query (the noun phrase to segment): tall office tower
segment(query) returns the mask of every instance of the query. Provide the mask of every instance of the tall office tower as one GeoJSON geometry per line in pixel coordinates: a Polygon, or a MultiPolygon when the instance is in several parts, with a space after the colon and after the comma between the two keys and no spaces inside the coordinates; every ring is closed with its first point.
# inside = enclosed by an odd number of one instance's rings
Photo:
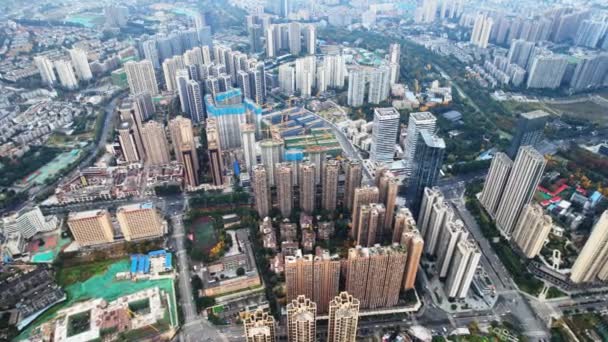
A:
{"type": "Polygon", "coordinates": [[[114,241],[114,232],[109,213],[104,209],[93,210],[80,212],[69,212],[67,220],[67,224],[75,240],[81,246],[87,246],[112,242],[114,241]]]}
{"type": "Polygon", "coordinates": [[[242,93],[245,98],[247,98],[251,99],[252,97],[251,86],[248,72],[242,70],[238,71],[238,72],[236,80],[237,80],[237,85],[241,90],[242,93]]]}
{"type": "MultiPolygon", "coordinates": [[[[193,187],[198,185],[199,164],[198,159],[192,124],[191,120],[178,115],[177,117],[169,121],[169,128],[172,142],[176,158],[176,160],[184,165],[185,173],[185,178],[186,184],[193,187]]],[[[212,146],[208,136],[208,146],[210,152],[212,147],[212,146]]]]}
{"type": "Polygon", "coordinates": [[[146,152],[146,163],[149,165],[162,165],[170,162],[170,156],[168,144],[166,137],[164,125],[152,120],[144,123],[141,131],[144,148],[146,152]]]}
{"type": "Polygon", "coordinates": [[[205,117],[204,113],[203,104],[202,91],[199,83],[193,80],[189,80],[187,83],[188,107],[190,117],[193,121],[198,122],[204,121],[205,117]]]}
{"type": "Polygon", "coordinates": [[[137,138],[135,129],[133,121],[129,120],[127,121],[122,121],[117,129],[118,134],[118,138],[121,149],[122,154],[125,162],[130,163],[138,162],[144,159],[143,151],[139,150],[136,143],[137,138]]]}
{"type": "Polygon", "coordinates": [[[436,255],[437,250],[441,233],[447,223],[453,219],[454,215],[452,210],[444,199],[443,194],[436,188],[426,188],[420,213],[419,222],[421,230],[421,234],[423,234],[425,243],[425,253],[432,255],[436,255]]]}
{"type": "Polygon", "coordinates": [[[469,289],[481,257],[481,253],[474,240],[463,240],[458,243],[454,252],[453,260],[445,283],[445,290],[449,298],[461,299],[465,298],[469,289]]]}
{"type": "Polygon", "coordinates": [[[364,105],[364,100],[366,80],[366,74],[364,70],[356,69],[352,69],[349,74],[347,104],[352,107],[358,107],[364,105]]]}
{"type": "Polygon", "coordinates": [[[241,130],[243,145],[243,152],[245,164],[248,172],[251,173],[255,165],[257,165],[256,151],[255,138],[255,125],[251,124],[241,124],[241,130]]]}
{"type": "Polygon", "coordinates": [[[338,181],[340,170],[339,162],[333,159],[328,161],[323,164],[322,191],[322,205],[323,209],[332,212],[336,210],[337,204],[338,181]]]}
{"type": "Polygon", "coordinates": [[[389,46],[389,50],[388,59],[390,70],[390,77],[389,75],[390,82],[390,86],[398,82],[400,73],[400,52],[401,48],[399,43],[394,43],[389,46]]]}
{"type": "Polygon", "coordinates": [[[261,160],[266,169],[268,176],[269,186],[275,186],[274,166],[279,163],[283,161],[284,147],[284,143],[282,140],[268,139],[260,142],[259,144],[261,151],[261,160]]]}
{"type": "Polygon", "coordinates": [[[533,258],[539,254],[552,228],[552,220],[550,216],[544,214],[542,207],[536,204],[528,204],[523,209],[517,224],[513,232],[513,240],[519,247],[526,256],[528,258],[533,258]]]}
{"type": "Polygon", "coordinates": [[[343,202],[348,211],[352,211],[354,198],[355,190],[361,186],[362,178],[362,166],[360,162],[355,160],[350,160],[345,163],[344,169],[345,168],[344,198],[343,202]]]}
{"type": "Polygon", "coordinates": [[[458,242],[467,239],[469,235],[468,231],[461,220],[451,220],[446,222],[442,230],[440,231],[437,249],[437,264],[438,274],[441,279],[446,277],[453,258],[455,249],[458,242]]]}
{"type": "Polygon", "coordinates": [[[575,261],[571,271],[570,279],[575,283],[591,282],[598,278],[603,281],[608,280],[608,210],[604,212],[594,226],[589,237],[575,261]]]}
{"type": "Polygon", "coordinates": [[[318,313],[327,313],[330,300],[338,294],[340,278],[340,268],[341,262],[338,255],[330,255],[328,250],[317,250],[317,255],[302,255],[301,250],[297,250],[294,256],[289,256],[285,258],[285,273],[287,296],[288,300],[296,299],[300,294],[311,298],[317,305],[318,313]]]}
{"type": "Polygon", "coordinates": [[[404,272],[407,260],[407,253],[404,247],[398,244],[394,244],[390,246],[382,247],[378,245],[369,248],[358,246],[355,248],[350,248],[348,252],[348,258],[345,262],[346,268],[346,291],[356,297],[360,299],[361,308],[367,308],[372,309],[388,307],[396,305],[398,301],[404,272]]]}
{"type": "Polygon", "coordinates": [[[270,189],[268,183],[268,178],[267,174],[266,169],[264,165],[258,164],[252,167],[252,187],[255,199],[255,208],[260,218],[267,217],[270,211],[271,200],[270,189]]]}
{"type": "Polygon", "coordinates": [[[276,327],[274,317],[261,309],[258,309],[253,312],[247,312],[243,321],[245,333],[245,342],[276,342],[276,327]]]}
{"type": "Polygon", "coordinates": [[[88,81],[92,79],[93,77],[89,64],[87,57],[87,52],[79,48],[76,48],[69,50],[70,57],[75,70],[79,80],[88,81]]]}
{"type": "Polygon", "coordinates": [[[116,216],[122,233],[126,241],[130,241],[148,238],[159,237],[164,235],[166,231],[165,225],[162,219],[152,202],[125,205],[120,207],[116,210],[116,216]]]}
{"type": "Polygon", "coordinates": [[[566,56],[560,55],[546,55],[542,56],[536,56],[533,60],[529,72],[526,88],[547,88],[554,89],[559,87],[565,74],[568,63],[566,56]]]}
{"type": "Polygon", "coordinates": [[[412,170],[412,175],[409,181],[409,198],[414,211],[418,211],[420,207],[420,202],[422,198],[424,189],[428,187],[433,187],[436,183],[442,166],[446,146],[444,140],[433,133],[426,130],[420,130],[418,141],[414,158],[414,164],[412,170]]]}
{"type": "Polygon", "coordinates": [[[276,165],[276,181],[278,205],[282,216],[285,218],[289,218],[292,212],[294,199],[293,194],[292,171],[290,163],[281,163],[276,165]]]}
{"type": "Polygon", "coordinates": [[[148,60],[144,60],[137,62],[131,61],[124,63],[124,68],[127,75],[127,79],[131,94],[136,94],[148,91],[152,96],[159,94],[159,91],[152,62],[148,60]]]}
{"type": "Polygon", "coordinates": [[[386,214],[386,210],[383,204],[379,203],[373,203],[360,206],[359,211],[357,228],[359,233],[356,237],[356,244],[360,246],[369,247],[374,245],[378,241],[380,241],[383,233],[383,223],[386,214]]]}
{"type": "Polygon", "coordinates": [[[315,56],[306,56],[308,57],[297,58],[295,66],[296,84],[296,88],[300,93],[301,97],[310,97],[312,94],[312,88],[314,84],[315,80],[316,64],[316,60],[315,56]]]}
{"type": "Polygon", "coordinates": [[[391,162],[395,153],[395,147],[399,125],[400,113],[393,107],[388,107],[384,108],[374,108],[374,115],[372,137],[372,147],[370,153],[370,159],[374,162],[391,162]]]}
{"type": "Polygon", "coordinates": [[[156,39],[150,39],[148,40],[147,40],[142,43],[142,47],[145,59],[150,61],[155,69],[160,69],[161,66],[159,52],[157,47],[157,43],[156,39]]]}
{"type": "MultiPolygon", "coordinates": [[[[570,90],[574,92],[597,88],[602,86],[607,82],[603,82],[608,74],[608,53],[595,54],[597,55],[588,55],[581,57],[576,65],[574,72],[570,81],[570,90]]],[[[608,50],[608,39],[605,39],[606,43],[604,50],[608,50]]]]}
{"type": "Polygon", "coordinates": [[[398,210],[395,216],[394,224],[393,229],[393,235],[392,242],[397,243],[401,242],[403,233],[409,231],[411,231],[416,228],[416,223],[411,212],[408,208],[403,207],[398,210]]]}
{"type": "Polygon", "coordinates": [[[530,146],[522,146],[515,160],[496,213],[496,224],[502,235],[510,238],[515,227],[517,221],[524,206],[530,202],[541,179],[546,162],[543,156],[537,150],[530,146]]]}
{"type": "Polygon", "coordinates": [[[386,211],[385,222],[384,220],[383,226],[384,231],[388,231],[392,227],[392,223],[395,209],[397,196],[399,187],[399,182],[397,178],[389,171],[385,169],[380,176],[376,185],[378,186],[379,190],[379,201],[385,205],[386,211]]]}
{"type": "Polygon", "coordinates": [[[304,26],[303,31],[304,48],[307,54],[312,55],[316,54],[316,29],[314,25],[313,24],[309,24],[304,26]]]}
{"type": "Polygon", "coordinates": [[[310,299],[302,295],[301,295],[286,305],[287,317],[287,333],[289,342],[312,342],[316,341],[316,323],[317,305],[310,299]]]}
{"type": "Polygon", "coordinates": [[[301,28],[300,23],[296,22],[290,22],[288,25],[289,49],[291,55],[298,56],[301,51],[301,28]]]}
{"type": "Polygon", "coordinates": [[[219,131],[216,120],[212,118],[207,118],[206,123],[205,132],[207,140],[207,152],[209,159],[209,166],[213,182],[213,184],[218,186],[224,184],[224,166],[220,141],[219,136],[219,131]]]}
{"type": "Polygon", "coordinates": [[[536,110],[531,112],[523,113],[519,116],[515,133],[512,139],[508,153],[511,158],[514,158],[518,152],[520,147],[525,146],[536,146],[543,138],[544,129],[549,117],[549,114],[541,110],[536,110]]]}
{"type": "Polygon", "coordinates": [[[379,199],[379,189],[376,187],[371,187],[366,185],[362,187],[355,188],[353,197],[352,214],[352,225],[351,236],[354,240],[358,235],[359,214],[361,206],[366,205],[373,203],[378,203],[379,199]]]}
{"type": "Polygon", "coordinates": [[[54,66],[57,72],[58,78],[62,87],[72,90],[78,88],[78,82],[75,75],[70,61],[63,60],[59,60],[54,62],[54,66]]]}
{"type": "Polygon", "coordinates": [[[329,305],[328,335],[327,340],[329,342],[351,342],[356,340],[359,314],[360,301],[356,298],[346,292],[342,292],[332,300],[329,305]]]}
{"type": "Polygon", "coordinates": [[[591,20],[583,20],[580,25],[576,34],[574,41],[575,45],[584,46],[589,48],[593,48],[597,47],[601,39],[606,33],[608,29],[608,24],[604,22],[591,20]]]}
{"type": "Polygon", "coordinates": [[[175,81],[175,86],[174,90],[178,92],[180,103],[180,108],[182,113],[190,114],[189,113],[190,110],[188,106],[189,105],[188,98],[187,87],[187,83],[190,79],[188,71],[184,68],[185,69],[180,69],[176,70],[174,76],[172,77],[175,81]]]}
{"type": "Polygon", "coordinates": [[[278,30],[278,27],[275,25],[271,25],[265,29],[265,53],[267,58],[274,58],[276,55],[275,44],[276,46],[275,37],[275,30],[278,30]]]}
{"type": "Polygon", "coordinates": [[[424,248],[424,241],[419,231],[415,227],[409,230],[405,230],[402,235],[400,243],[407,249],[407,260],[402,285],[403,290],[409,290],[414,288],[418,269],[424,248]]]}
{"type": "Polygon", "coordinates": [[[492,218],[494,218],[501,198],[504,193],[506,184],[510,174],[513,164],[512,160],[505,154],[501,152],[497,152],[494,156],[480,196],[480,202],[492,218]]]}
{"type": "Polygon", "coordinates": [[[34,63],[38,69],[42,80],[44,84],[51,86],[55,83],[56,77],[53,69],[53,65],[51,61],[47,57],[41,56],[35,56],[34,59],[34,63]]]}
{"type": "Polygon", "coordinates": [[[316,166],[312,163],[308,162],[300,163],[299,176],[300,178],[298,183],[299,183],[300,194],[299,198],[300,204],[300,209],[304,212],[308,214],[312,214],[316,208],[315,203],[316,191],[315,172],[316,166]]]}
{"type": "Polygon", "coordinates": [[[529,42],[522,39],[518,39],[511,42],[507,58],[508,58],[509,63],[516,64],[525,69],[528,67],[528,62],[530,61],[530,57],[533,51],[535,46],[535,42],[529,42]]]}
{"type": "Polygon", "coordinates": [[[260,105],[264,104],[266,97],[266,86],[265,71],[265,67],[263,62],[257,62],[254,67],[248,71],[249,75],[249,79],[251,84],[252,95],[252,99],[256,104],[260,105]]]}
{"type": "Polygon", "coordinates": [[[379,104],[384,101],[389,97],[390,85],[390,70],[388,66],[383,65],[376,68],[369,72],[369,81],[368,102],[372,104],[379,104]]]}
{"type": "Polygon", "coordinates": [[[287,95],[293,95],[295,91],[295,68],[287,64],[283,64],[279,66],[279,73],[278,77],[279,81],[279,88],[282,94],[287,95]]]}
{"type": "Polygon", "coordinates": [[[473,31],[471,35],[470,42],[479,47],[483,48],[487,48],[490,35],[494,23],[492,18],[485,15],[486,14],[478,13],[473,26],[473,31]]]}
{"type": "Polygon", "coordinates": [[[435,132],[437,120],[433,114],[429,112],[415,112],[410,114],[408,122],[406,138],[404,144],[404,155],[406,174],[407,176],[411,176],[414,164],[414,158],[416,154],[416,148],[418,144],[419,135],[419,131],[426,130],[430,132],[435,132]]]}

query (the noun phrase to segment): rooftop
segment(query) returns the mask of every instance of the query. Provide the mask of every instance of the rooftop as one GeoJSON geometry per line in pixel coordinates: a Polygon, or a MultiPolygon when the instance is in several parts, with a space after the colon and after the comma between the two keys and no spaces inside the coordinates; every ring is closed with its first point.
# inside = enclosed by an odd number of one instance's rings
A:
{"type": "Polygon", "coordinates": [[[426,130],[421,130],[420,133],[426,145],[433,148],[440,148],[444,149],[446,148],[445,141],[441,138],[437,136],[437,135],[426,130]]]}
{"type": "Polygon", "coordinates": [[[374,111],[375,115],[377,115],[383,119],[388,119],[399,118],[400,115],[398,111],[393,107],[385,107],[383,108],[375,108],[374,111]]]}
{"type": "Polygon", "coordinates": [[[105,214],[107,210],[103,209],[96,209],[92,210],[77,212],[73,212],[69,213],[68,218],[70,220],[76,220],[88,218],[92,218],[100,216],[105,214]]]}
{"type": "Polygon", "coordinates": [[[138,203],[130,204],[119,207],[117,211],[134,211],[138,210],[153,209],[155,205],[151,202],[144,202],[142,203],[138,203]]]}
{"type": "Polygon", "coordinates": [[[522,117],[528,119],[534,119],[548,117],[549,115],[548,113],[542,110],[535,110],[530,112],[524,113],[521,114],[522,117]]]}

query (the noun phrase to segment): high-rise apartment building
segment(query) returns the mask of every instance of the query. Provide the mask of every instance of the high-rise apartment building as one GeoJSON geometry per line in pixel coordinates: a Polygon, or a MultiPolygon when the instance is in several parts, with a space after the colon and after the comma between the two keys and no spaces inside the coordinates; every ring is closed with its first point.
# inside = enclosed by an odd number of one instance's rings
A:
{"type": "Polygon", "coordinates": [[[537,110],[521,114],[518,119],[515,133],[512,139],[508,153],[511,158],[515,157],[521,146],[536,146],[543,138],[544,129],[549,116],[549,114],[542,110],[537,110]]]}
{"type": "Polygon", "coordinates": [[[526,256],[528,258],[533,258],[539,254],[553,226],[551,217],[543,212],[543,208],[536,204],[528,204],[523,209],[513,233],[513,240],[519,247],[526,256]]]}
{"type": "Polygon", "coordinates": [[[314,55],[316,52],[316,29],[314,25],[310,24],[306,25],[305,25],[302,31],[304,44],[304,49],[308,55],[314,55]]]}
{"type": "Polygon", "coordinates": [[[400,113],[393,107],[389,107],[387,108],[374,108],[374,114],[371,151],[370,152],[370,159],[375,162],[391,162],[395,153],[395,147],[399,125],[400,113]]]}
{"type": "Polygon", "coordinates": [[[357,228],[356,245],[367,247],[373,246],[376,242],[381,240],[384,230],[383,231],[384,219],[386,214],[386,210],[383,204],[379,203],[372,203],[359,206],[359,210],[357,228]]]}
{"type": "Polygon", "coordinates": [[[74,48],[69,51],[70,57],[75,70],[77,76],[79,80],[84,81],[90,81],[93,77],[87,57],[87,52],[79,48],[74,48]]]}
{"type": "Polygon", "coordinates": [[[480,198],[480,202],[484,207],[490,216],[494,218],[497,210],[513,165],[512,160],[505,154],[501,152],[497,152],[493,158],[490,167],[480,198]]]}
{"type": "Polygon", "coordinates": [[[159,213],[151,202],[139,203],[122,206],[117,209],[116,214],[117,220],[120,226],[121,231],[126,241],[132,241],[147,238],[162,237],[166,232],[166,227],[159,213]]]}
{"type": "Polygon", "coordinates": [[[348,87],[347,104],[352,107],[359,107],[364,104],[364,100],[366,80],[366,74],[364,70],[358,69],[352,69],[349,74],[348,79],[348,87]]]}
{"type": "Polygon", "coordinates": [[[404,158],[407,177],[411,175],[414,163],[414,159],[416,152],[416,147],[418,143],[419,135],[419,131],[426,130],[431,132],[435,132],[437,119],[431,112],[415,112],[410,114],[408,122],[406,138],[404,144],[404,158]]]}
{"type": "Polygon", "coordinates": [[[212,118],[208,118],[206,122],[205,133],[207,137],[207,153],[209,157],[209,167],[213,182],[213,184],[218,186],[224,184],[224,166],[221,147],[220,145],[218,129],[216,120],[212,118]]]}
{"type": "Polygon", "coordinates": [[[446,145],[443,139],[427,130],[420,130],[419,136],[413,161],[411,178],[409,180],[408,196],[414,211],[418,211],[420,207],[420,202],[422,198],[424,189],[428,187],[433,187],[436,183],[438,179],[440,171],[442,167],[446,145]]]}
{"type": "Polygon", "coordinates": [[[289,50],[292,55],[297,56],[301,53],[301,28],[300,23],[296,22],[290,22],[288,25],[289,46],[289,50]]]}
{"type": "Polygon", "coordinates": [[[67,224],[76,242],[81,246],[87,246],[114,242],[114,232],[109,213],[105,210],[94,210],[79,212],[70,212],[67,219],[67,224]]]}
{"type": "MultiPolygon", "coordinates": [[[[333,54],[333,53],[325,56],[323,61],[323,65],[328,86],[330,88],[342,89],[344,87],[345,75],[346,68],[345,63],[344,56],[340,54],[333,54]]],[[[361,101],[363,101],[363,94],[361,94],[361,101]]],[[[364,77],[362,82],[365,83],[364,77]]]]}
{"type": "Polygon", "coordinates": [[[400,56],[401,49],[400,44],[394,43],[389,46],[389,50],[388,59],[390,71],[390,86],[398,82],[400,74],[400,56]]]}
{"type": "Polygon", "coordinates": [[[475,45],[482,48],[487,48],[491,31],[493,26],[494,22],[492,18],[483,14],[479,13],[476,18],[474,23],[473,30],[470,41],[475,45]]]}
{"type": "Polygon", "coordinates": [[[284,218],[290,218],[293,207],[294,197],[293,199],[292,169],[290,163],[280,163],[275,166],[276,178],[276,187],[279,210],[284,218]]]}
{"type": "Polygon", "coordinates": [[[62,87],[71,90],[78,88],[78,82],[75,75],[71,61],[63,60],[59,60],[54,62],[54,66],[56,70],[58,78],[62,87]]]}
{"type": "Polygon", "coordinates": [[[392,172],[388,171],[385,169],[380,176],[376,185],[379,189],[379,201],[385,205],[386,211],[385,220],[383,224],[385,232],[391,229],[396,205],[397,196],[399,188],[399,182],[392,172]]]}
{"type": "Polygon", "coordinates": [[[293,66],[286,64],[281,64],[278,69],[278,74],[279,88],[281,93],[288,96],[295,94],[295,82],[296,78],[295,69],[293,66]]]}
{"type": "Polygon", "coordinates": [[[185,64],[182,55],[177,55],[179,56],[174,56],[163,61],[162,66],[165,83],[166,89],[168,91],[178,91],[178,80],[177,78],[178,74],[178,70],[186,70],[185,64]]]}
{"type": "Polygon", "coordinates": [[[393,246],[382,247],[378,245],[368,248],[359,246],[349,249],[348,259],[345,263],[347,268],[346,273],[346,291],[355,297],[360,299],[361,308],[368,308],[372,309],[386,307],[390,307],[396,305],[398,301],[407,259],[407,253],[404,247],[395,243],[393,246]]]}
{"type": "Polygon", "coordinates": [[[198,185],[199,167],[198,157],[196,149],[196,143],[194,137],[192,122],[190,119],[179,116],[169,121],[169,129],[174,150],[176,158],[176,160],[184,165],[186,184],[193,187],[198,185]]]}
{"type": "Polygon", "coordinates": [[[248,172],[251,172],[252,168],[257,164],[256,150],[255,137],[255,125],[251,124],[245,124],[241,126],[241,130],[243,146],[243,152],[245,164],[248,172]]]}
{"type": "Polygon", "coordinates": [[[507,57],[510,64],[516,64],[522,68],[526,69],[530,61],[530,57],[534,50],[535,44],[534,42],[530,42],[522,39],[518,39],[513,41],[512,40],[507,57]]]}
{"type": "Polygon", "coordinates": [[[374,203],[378,203],[379,199],[379,189],[375,187],[366,186],[361,187],[357,188],[354,191],[352,211],[352,225],[351,236],[354,240],[358,237],[359,233],[359,219],[360,207],[364,205],[374,203]]]}
{"type": "Polygon", "coordinates": [[[144,123],[141,131],[144,148],[146,152],[146,163],[149,165],[158,165],[165,164],[170,162],[170,156],[168,144],[166,137],[165,129],[164,125],[152,120],[144,123]]]}
{"type": "Polygon", "coordinates": [[[324,313],[328,312],[330,300],[338,294],[340,278],[341,261],[337,255],[330,255],[327,250],[318,250],[318,254],[314,256],[310,254],[302,255],[301,250],[297,250],[294,256],[289,256],[285,257],[285,274],[287,299],[292,300],[302,295],[312,299],[317,305],[317,309],[318,313],[324,313]]]}
{"type": "Polygon", "coordinates": [[[198,81],[192,80],[188,80],[186,83],[186,87],[188,106],[188,113],[191,119],[195,122],[199,122],[204,121],[205,115],[203,104],[202,90],[198,81]]]}
{"type": "Polygon", "coordinates": [[[403,233],[412,230],[416,228],[416,223],[410,210],[404,207],[405,208],[399,208],[395,216],[394,224],[393,229],[393,235],[392,242],[397,243],[401,242],[403,233]]]}
{"type": "Polygon", "coordinates": [[[130,120],[128,121],[124,121],[120,123],[117,129],[118,134],[118,138],[121,149],[122,155],[125,162],[129,163],[138,162],[144,159],[143,151],[139,150],[136,143],[137,136],[136,135],[136,131],[134,127],[134,123],[130,120]]]}
{"type": "Polygon", "coordinates": [[[355,160],[350,160],[345,162],[345,173],[344,196],[344,204],[348,210],[352,210],[354,198],[355,190],[361,186],[362,176],[362,166],[360,162],[355,160]]]}
{"type": "Polygon", "coordinates": [[[268,175],[269,185],[274,187],[275,183],[274,169],[275,165],[283,161],[284,149],[284,143],[282,140],[270,139],[262,140],[259,144],[261,151],[261,162],[265,167],[268,175]]]}
{"type": "Polygon", "coordinates": [[[138,94],[143,92],[147,92],[152,95],[157,95],[159,91],[154,71],[154,67],[151,61],[147,60],[143,60],[138,62],[131,61],[125,62],[124,67],[131,94],[138,94]]]}
{"type": "Polygon", "coordinates": [[[570,279],[575,283],[591,282],[597,279],[604,281],[608,280],[608,211],[605,211],[601,216],[594,226],[589,237],[578,256],[573,265],[571,271],[570,279]]]}
{"type": "Polygon", "coordinates": [[[314,164],[309,162],[304,162],[299,165],[299,195],[300,209],[304,212],[308,214],[312,214],[316,207],[315,203],[316,195],[316,187],[315,176],[316,168],[314,164]]]}
{"type": "Polygon", "coordinates": [[[546,88],[553,89],[558,88],[561,84],[568,65],[568,60],[566,56],[549,54],[550,55],[545,55],[535,56],[531,64],[526,85],[529,88],[546,88]]]}
{"type": "Polygon", "coordinates": [[[360,301],[356,298],[346,292],[342,292],[330,302],[328,329],[328,333],[327,342],[351,342],[356,340],[359,314],[360,301]]]}
{"type": "Polygon", "coordinates": [[[368,97],[368,102],[371,104],[379,104],[384,101],[387,100],[390,94],[390,68],[384,64],[369,71],[367,75],[369,80],[368,97]]]}
{"type": "Polygon", "coordinates": [[[444,200],[444,196],[438,188],[425,188],[418,221],[421,233],[424,237],[425,245],[425,253],[432,255],[436,255],[441,232],[444,228],[446,224],[452,220],[454,216],[453,212],[448,203],[444,200]]]}
{"type": "Polygon", "coordinates": [[[315,84],[316,66],[316,56],[308,56],[306,57],[298,58],[295,62],[295,71],[296,83],[295,81],[296,90],[300,91],[300,96],[305,97],[310,97],[312,94],[312,88],[315,84]]]}
{"type": "Polygon", "coordinates": [[[322,205],[323,209],[332,212],[336,210],[337,205],[338,185],[338,181],[340,170],[340,166],[337,160],[331,160],[324,163],[323,162],[322,192],[322,205]]]}
{"type": "Polygon", "coordinates": [[[454,253],[457,243],[467,239],[469,235],[468,231],[461,220],[451,220],[446,222],[440,233],[437,251],[437,264],[438,274],[440,278],[444,278],[448,275],[449,268],[453,260],[454,253]]]}
{"type": "Polygon", "coordinates": [[[261,309],[257,309],[255,312],[247,312],[243,321],[245,333],[245,342],[276,342],[276,326],[274,318],[270,313],[266,312],[261,309]]]}
{"type": "Polygon", "coordinates": [[[543,156],[537,150],[530,146],[525,146],[520,149],[515,161],[508,179],[496,213],[496,224],[500,231],[503,235],[510,238],[515,227],[517,221],[524,206],[530,202],[541,179],[546,162],[543,156]]]}
{"type": "Polygon", "coordinates": [[[252,167],[252,187],[255,199],[255,208],[258,214],[262,218],[267,217],[270,211],[270,206],[271,202],[270,195],[270,191],[268,183],[268,178],[266,170],[264,165],[258,164],[252,167]]]}
{"type": "Polygon", "coordinates": [[[481,257],[481,253],[474,240],[462,240],[457,244],[453,259],[445,284],[446,295],[450,298],[461,299],[466,297],[481,257]]]}
{"type": "Polygon", "coordinates": [[[287,333],[289,342],[312,342],[316,341],[316,320],[317,308],[314,302],[302,295],[288,303],[286,307],[287,315],[287,333]]]}
{"type": "Polygon", "coordinates": [[[404,231],[400,243],[407,249],[407,261],[405,271],[403,278],[402,287],[403,290],[410,290],[414,288],[416,277],[424,247],[424,241],[419,231],[415,227],[404,231]]]}

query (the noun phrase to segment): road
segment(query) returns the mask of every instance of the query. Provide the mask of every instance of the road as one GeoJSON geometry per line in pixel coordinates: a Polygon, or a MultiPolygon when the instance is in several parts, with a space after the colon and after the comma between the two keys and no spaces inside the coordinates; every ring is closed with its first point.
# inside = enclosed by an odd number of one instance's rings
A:
{"type": "Polygon", "coordinates": [[[364,174],[368,181],[373,179],[370,172],[365,166],[363,159],[357,150],[352,143],[338,127],[333,123],[321,116],[320,116],[313,112],[310,113],[323,121],[331,128],[335,135],[343,150],[346,154],[348,158],[352,160],[355,159],[361,163],[364,174]]]}
{"type": "Polygon", "coordinates": [[[180,306],[184,315],[184,320],[180,335],[180,341],[184,342],[205,341],[211,342],[214,341],[228,341],[228,339],[222,334],[207,320],[197,314],[191,283],[190,268],[190,263],[185,246],[185,232],[183,222],[183,214],[177,210],[171,217],[171,221],[173,230],[172,237],[178,259],[178,288],[180,295],[180,306]]]}

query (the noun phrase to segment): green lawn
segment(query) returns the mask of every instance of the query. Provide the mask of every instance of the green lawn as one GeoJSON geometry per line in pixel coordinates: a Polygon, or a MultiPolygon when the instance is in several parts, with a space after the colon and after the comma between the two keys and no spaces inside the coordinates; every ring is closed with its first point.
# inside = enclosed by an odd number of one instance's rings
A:
{"type": "Polygon", "coordinates": [[[557,288],[555,287],[550,287],[548,291],[547,292],[546,298],[549,299],[553,298],[557,298],[566,296],[566,294],[557,288]]]}
{"type": "Polygon", "coordinates": [[[603,126],[608,126],[608,108],[597,104],[591,101],[582,102],[567,104],[550,104],[547,106],[558,112],[562,115],[578,119],[586,120],[603,126]]]}
{"type": "Polygon", "coordinates": [[[78,282],[82,282],[97,274],[103,273],[107,270],[110,265],[116,262],[116,260],[105,260],[102,261],[91,263],[76,266],[68,267],[61,268],[57,273],[57,282],[60,286],[64,287],[78,282]]]}
{"type": "Polygon", "coordinates": [[[218,242],[213,222],[213,218],[208,216],[196,218],[191,224],[188,225],[188,231],[194,234],[193,248],[198,248],[203,250],[207,252],[218,242]]]}

